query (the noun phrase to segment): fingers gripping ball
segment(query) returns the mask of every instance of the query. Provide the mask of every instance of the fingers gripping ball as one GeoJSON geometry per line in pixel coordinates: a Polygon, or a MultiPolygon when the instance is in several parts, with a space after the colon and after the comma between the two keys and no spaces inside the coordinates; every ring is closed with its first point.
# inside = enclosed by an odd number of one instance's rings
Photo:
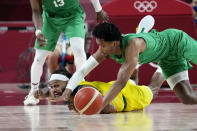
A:
{"type": "Polygon", "coordinates": [[[98,113],[98,111],[102,108],[103,100],[102,94],[97,90],[92,87],[85,87],[81,89],[80,89],[75,96],[74,101],[74,103],[75,107],[80,114],[84,114],[89,115],[98,113]]]}

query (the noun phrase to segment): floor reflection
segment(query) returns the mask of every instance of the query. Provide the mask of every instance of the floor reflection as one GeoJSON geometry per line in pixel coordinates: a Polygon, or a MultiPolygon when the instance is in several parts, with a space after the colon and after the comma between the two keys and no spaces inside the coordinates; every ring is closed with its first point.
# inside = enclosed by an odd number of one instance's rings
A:
{"type": "Polygon", "coordinates": [[[171,92],[163,90],[160,91],[161,95],[156,99],[162,102],[170,102],[168,103],[152,103],[142,112],[135,112],[107,114],[86,116],[87,115],[79,115],[74,112],[70,112],[64,104],[65,103],[58,103],[57,105],[53,105],[45,101],[41,101],[38,106],[32,106],[28,107],[23,105],[24,98],[29,91],[18,88],[16,84],[5,84],[0,86],[0,130],[7,131],[12,130],[16,131],[20,130],[25,131],[64,131],[120,131],[144,131],[167,130],[165,131],[171,130],[175,131],[182,130],[197,130],[196,122],[197,120],[197,105],[186,105],[179,103],[170,103],[172,102],[176,102],[177,97],[171,92]]]}
{"type": "Polygon", "coordinates": [[[62,105],[50,105],[28,106],[30,107],[24,106],[0,106],[0,130],[13,130],[36,131],[42,131],[46,130],[57,131],[114,131],[144,131],[167,130],[165,131],[172,130],[196,130],[197,112],[197,105],[193,105],[189,106],[178,103],[174,104],[175,103],[165,103],[167,104],[161,103],[163,104],[152,104],[146,108],[144,112],[135,112],[107,114],[100,114],[88,116],[89,115],[78,115],[77,113],[69,111],[66,106],[62,105]]]}
{"type": "Polygon", "coordinates": [[[76,131],[86,130],[87,131],[93,131],[91,130],[98,131],[112,130],[131,131],[138,131],[136,130],[143,131],[152,131],[152,122],[153,124],[151,117],[149,117],[149,115],[144,112],[130,112],[126,113],[126,112],[124,113],[105,114],[100,115],[86,116],[77,116],[71,119],[70,118],[71,122],[69,125],[76,126],[76,131]],[[74,121],[76,122],[73,122],[74,121]]]}
{"type": "Polygon", "coordinates": [[[40,107],[38,106],[23,106],[24,108],[23,107],[24,111],[24,116],[28,118],[27,121],[30,121],[27,123],[30,123],[30,127],[31,131],[36,131],[36,127],[37,129],[40,125],[40,107]]]}

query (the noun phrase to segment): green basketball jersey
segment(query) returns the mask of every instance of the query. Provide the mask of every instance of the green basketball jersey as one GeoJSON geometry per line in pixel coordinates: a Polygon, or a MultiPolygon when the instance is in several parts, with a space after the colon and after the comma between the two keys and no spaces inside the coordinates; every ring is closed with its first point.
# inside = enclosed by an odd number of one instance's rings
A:
{"type": "Polygon", "coordinates": [[[72,12],[74,8],[75,9],[78,8],[80,5],[79,0],[42,0],[42,5],[43,11],[47,12],[49,15],[54,16],[58,16],[62,17],[60,16],[64,17],[65,13],[68,12],[72,12]]]}
{"type": "Polygon", "coordinates": [[[134,38],[143,38],[146,42],[146,50],[144,52],[140,53],[139,58],[139,63],[142,64],[153,62],[158,62],[158,61],[166,56],[168,51],[169,51],[169,45],[167,40],[161,37],[161,34],[160,34],[154,30],[150,33],[146,33],[132,34],[121,35],[123,36],[121,44],[122,54],[122,56],[120,57],[115,56],[117,55],[111,55],[110,57],[118,62],[118,63],[123,64],[125,60],[125,49],[130,40],[134,38]]]}
{"type": "Polygon", "coordinates": [[[68,40],[73,37],[79,37],[83,39],[84,39],[85,35],[84,22],[84,12],[81,6],[80,5],[79,0],[42,0],[43,13],[42,14],[43,21],[42,32],[46,39],[47,39],[47,43],[45,47],[40,47],[36,39],[35,48],[50,51],[54,51],[55,47],[56,47],[57,41],[61,32],[64,32],[65,35],[68,40]]]}
{"type": "Polygon", "coordinates": [[[123,37],[121,43],[121,47],[122,53],[121,57],[119,57],[115,55],[110,55],[110,57],[116,61],[121,64],[123,64],[125,60],[125,50],[127,45],[132,38],[142,38],[144,39],[146,43],[146,47],[145,51],[139,54],[139,63],[142,64],[153,62],[157,62],[160,66],[162,69],[164,77],[167,78],[172,75],[176,73],[178,73],[185,70],[189,70],[192,66],[189,62],[190,61],[194,62],[196,65],[197,63],[196,57],[197,55],[196,51],[193,50],[197,48],[197,42],[190,37],[184,32],[180,30],[174,29],[168,29],[161,32],[156,32],[158,31],[154,30],[149,33],[129,34],[123,35],[123,37]]]}
{"type": "Polygon", "coordinates": [[[181,42],[182,38],[180,33],[180,30],[173,29],[169,29],[161,32],[157,32],[156,30],[153,30],[149,33],[130,34],[122,35],[123,36],[121,44],[122,54],[121,58],[115,55],[111,55],[110,57],[115,60],[119,63],[121,64],[124,63],[125,59],[125,49],[130,40],[134,38],[142,38],[144,39],[146,43],[146,47],[145,51],[139,54],[139,63],[142,64],[153,62],[158,62],[168,56],[171,55],[170,57],[174,57],[172,55],[176,56],[177,57],[183,57],[184,45],[178,44],[182,46],[177,46],[177,44],[181,42]]]}

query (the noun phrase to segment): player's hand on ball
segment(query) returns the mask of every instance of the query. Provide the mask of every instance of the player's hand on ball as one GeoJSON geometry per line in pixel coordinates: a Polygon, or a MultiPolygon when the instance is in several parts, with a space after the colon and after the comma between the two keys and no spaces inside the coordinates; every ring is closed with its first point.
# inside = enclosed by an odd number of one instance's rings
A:
{"type": "Polygon", "coordinates": [[[101,12],[97,12],[97,21],[98,23],[102,21],[103,21],[107,22],[109,19],[108,15],[107,14],[104,10],[99,11],[101,12]]]}
{"type": "Polygon", "coordinates": [[[68,106],[68,108],[70,111],[74,109],[74,104],[73,103],[69,103],[68,106]]]}
{"type": "Polygon", "coordinates": [[[47,40],[42,33],[40,33],[35,37],[37,37],[37,41],[39,46],[41,47],[45,47],[47,43],[47,40]]]}
{"type": "Polygon", "coordinates": [[[76,113],[77,111],[75,108],[73,99],[75,98],[73,98],[69,100],[68,104],[68,108],[71,112],[73,109],[76,113]]]}

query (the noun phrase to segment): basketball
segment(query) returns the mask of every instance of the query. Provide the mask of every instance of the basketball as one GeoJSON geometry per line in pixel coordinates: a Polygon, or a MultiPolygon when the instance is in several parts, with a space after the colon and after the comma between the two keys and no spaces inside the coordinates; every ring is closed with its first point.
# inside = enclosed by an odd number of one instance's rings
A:
{"type": "Polygon", "coordinates": [[[98,112],[102,107],[103,101],[103,97],[101,93],[97,90],[92,87],[85,87],[81,89],[77,92],[77,93],[74,98],[74,105],[77,111],[81,114],[91,115],[94,114],[98,113],[98,112]]]}

